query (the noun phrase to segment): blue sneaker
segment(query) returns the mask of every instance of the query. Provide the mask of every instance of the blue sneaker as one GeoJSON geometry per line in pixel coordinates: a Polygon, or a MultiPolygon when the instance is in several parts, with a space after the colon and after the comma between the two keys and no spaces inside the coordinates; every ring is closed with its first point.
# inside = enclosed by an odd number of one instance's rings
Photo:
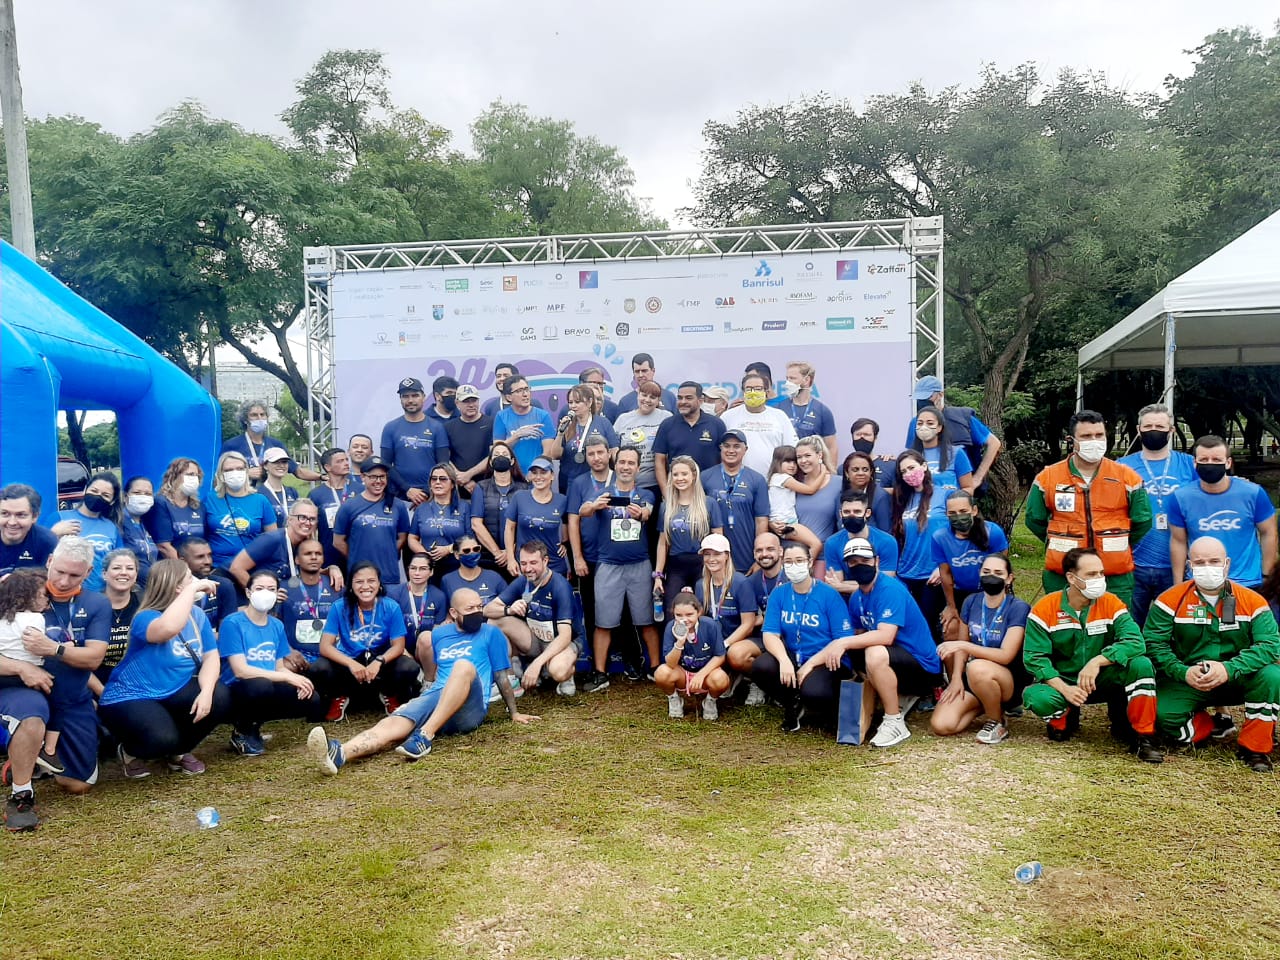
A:
{"type": "Polygon", "coordinates": [[[260,736],[233,731],[230,741],[230,745],[233,750],[243,756],[250,757],[262,756],[265,752],[265,745],[260,736]]]}
{"type": "Polygon", "coordinates": [[[408,759],[415,761],[421,759],[431,752],[433,742],[418,730],[415,730],[411,735],[395,748],[395,752],[408,759]]]}
{"type": "Polygon", "coordinates": [[[323,727],[316,726],[310,732],[307,739],[307,748],[310,755],[318,761],[324,773],[334,776],[345,763],[345,759],[340,741],[326,736],[323,727]]]}

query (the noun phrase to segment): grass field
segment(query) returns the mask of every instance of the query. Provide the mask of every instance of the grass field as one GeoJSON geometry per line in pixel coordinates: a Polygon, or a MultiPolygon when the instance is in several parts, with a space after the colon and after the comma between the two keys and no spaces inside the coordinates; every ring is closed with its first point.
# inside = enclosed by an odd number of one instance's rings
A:
{"type": "MultiPolygon", "coordinates": [[[[622,682],[603,694],[565,699],[534,693],[521,702],[542,722],[515,727],[500,710],[472,737],[440,740],[433,755],[414,765],[388,754],[322,778],[304,752],[305,724],[278,723],[264,759],[235,758],[221,732],[201,749],[210,771],[197,779],[159,773],[144,781],[123,781],[112,763],[100,788],[84,799],[40,791],[46,824],[34,835],[0,837],[0,957],[538,958],[1209,958],[1226,960],[1280,957],[1280,800],[1275,777],[1250,773],[1223,748],[1173,756],[1159,768],[1140,764],[1107,738],[1105,708],[1086,708],[1083,735],[1066,745],[1049,744],[1034,719],[1014,720],[1012,739],[997,748],[929,735],[925,717],[911,717],[912,740],[892,751],[842,747],[818,733],[781,734],[776,708],[725,707],[719,724],[668,721],[663,697],[650,687],[622,682]],[[1024,888],[1012,880],[1014,866],[1031,858],[1044,862],[1044,878],[1024,888]],[[198,831],[194,811],[205,804],[220,808],[222,827],[198,831]]],[[[1024,594],[1031,594],[1033,547],[1015,538],[1024,594]]],[[[340,725],[345,737],[364,720],[340,725]]]]}

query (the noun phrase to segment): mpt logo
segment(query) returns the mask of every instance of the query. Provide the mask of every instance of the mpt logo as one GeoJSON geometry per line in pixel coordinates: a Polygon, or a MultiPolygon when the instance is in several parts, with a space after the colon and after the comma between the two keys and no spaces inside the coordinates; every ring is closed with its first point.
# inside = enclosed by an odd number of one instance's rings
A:
{"type": "Polygon", "coordinates": [[[1242,529],[1242,520],[1239,514],[1233,510],[1221,510],[1199,520],[1197,527],[1200,533],[1207,533],[1223,531],[1234,531],[1242,529]]]}
{"type": "Polygon", "coordinates": [[[768,277],[772,275],[772,270],[767,260],[761,259],[754,275],[758,278],[768,277]]]}

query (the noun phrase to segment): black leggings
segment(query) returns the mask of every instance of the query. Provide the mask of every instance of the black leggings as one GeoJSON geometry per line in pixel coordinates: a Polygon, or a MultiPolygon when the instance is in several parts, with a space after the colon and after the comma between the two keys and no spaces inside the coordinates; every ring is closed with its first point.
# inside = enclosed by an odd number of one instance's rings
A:
{"type": "Polygon", "coordinates": [[[419,680],[420,668],[414,657],[406,653],[381,668],[373,684],[358,683],[346,666],[323,658],[309,664],[307,673],[322,693],[322,699],[326,700],[341,696],[360,698],[368,691],[392,697],[403,704],[417,696],[421,688],[419,680]]]}
{"type": "Polygon", "coordinates": [[[701,577],[703,570],[701,554],[669,554],[666,566],[667,579],[664,583],[664,601],[668,608],[680,591],[686,588],[693,592],[696,583],[701,577]]]}
{"type": "Polygon", "coordinates": [[[190,751],[207,737],[214,728],[228,719],[232,698],[226,686],[219,682],[215,685],[210,713],[198,723],[192,719],[191,708],[200,692],[197,679],[193,677],[179,691],[162,700],[133,700],[99,706],[99,718],[130,755],[143,759],[155,759],[179,756],[190,751]]]}
{"type": "Polygon", "coordinates": [[[237,680],[229,686],[231,698],[230,721],[238,732],[257,733],[262,723],[272,720],[291,718],[303,718],[316,721],[324,717],[326,704],[316,691],[309,698],[299,699],[297,687],[282,681],[273,681],[264,677],[254,677],[237,680]]]}
{"type": "MultiPolygon", "coordinates": [[[[805,679],[798,692],[800,704],[810,716],[816,719],[820,724],[834,724],[838,707],[840,682],[850,677],[850,672],[842,666],[838,671],[831,671],[824,664],[814,668],[805,679]]],[[[784,687],[780,680],[778,660],[766,650],[758,656],[752,665],[749,677],[771,697],[784,703],[797,696],[796,688],[784,687]]]]}

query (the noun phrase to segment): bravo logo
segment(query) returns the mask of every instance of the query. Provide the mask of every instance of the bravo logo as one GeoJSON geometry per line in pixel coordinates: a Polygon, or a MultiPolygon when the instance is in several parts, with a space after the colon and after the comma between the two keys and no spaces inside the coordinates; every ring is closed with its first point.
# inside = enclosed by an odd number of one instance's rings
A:
{"type": "Polygon", "coordinates": [[[1202,533],[1208,533],[1226,531],[1234,531],[1242,529],[1242,520],[1239,514],[1233,510],[1221,510],[1199,520],[1196,528],[1202,533]]]}
{"type": "Polygon", "coordinates": [[[760,259],[754,274],[754,278],[741,280],[743,289],[783,287],[785,283],[784,279],[780,278],[775,279],[772,277],[773,271],[767,259],[760,259]]]}

